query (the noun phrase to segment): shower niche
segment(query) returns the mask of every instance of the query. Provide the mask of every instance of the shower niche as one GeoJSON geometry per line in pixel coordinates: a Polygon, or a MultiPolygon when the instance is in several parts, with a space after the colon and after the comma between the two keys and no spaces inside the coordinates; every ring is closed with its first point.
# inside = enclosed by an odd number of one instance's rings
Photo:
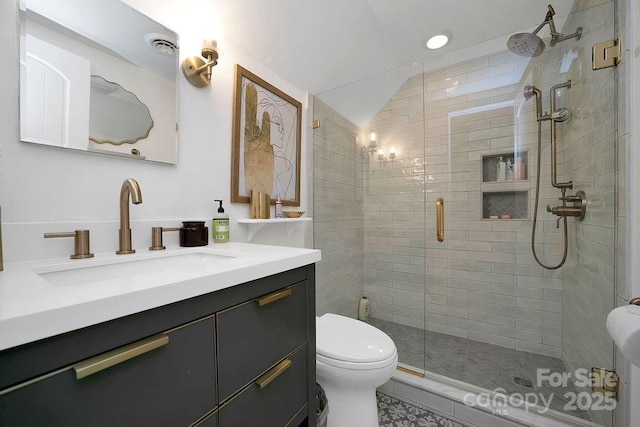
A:
{"type": "Polygon", "coordinates": [[[530,187],[529,176],[529,158],[528,151],[494,152],[483,154],[481,164],[482,182],[481,186],[482,194],[482,219],[529,219],[529,191],[530,187]],[[501,171],[499,166],[500,162],[504,164],[501,171]]]}

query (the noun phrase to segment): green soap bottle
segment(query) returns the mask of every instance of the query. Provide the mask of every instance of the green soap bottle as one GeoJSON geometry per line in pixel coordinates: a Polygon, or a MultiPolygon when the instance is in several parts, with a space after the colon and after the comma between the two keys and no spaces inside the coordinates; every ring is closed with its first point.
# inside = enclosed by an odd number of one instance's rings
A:
{"type": "Polygon", "coordinates": [[[219,207],[216,215],[214,215],[212,222],[212,227],[213,243],[224,243],[229,241],[229,215],[224,213],[224,209],[222,206],[222,200],[216,200],[214,201],[219,202],[219,207]]]}

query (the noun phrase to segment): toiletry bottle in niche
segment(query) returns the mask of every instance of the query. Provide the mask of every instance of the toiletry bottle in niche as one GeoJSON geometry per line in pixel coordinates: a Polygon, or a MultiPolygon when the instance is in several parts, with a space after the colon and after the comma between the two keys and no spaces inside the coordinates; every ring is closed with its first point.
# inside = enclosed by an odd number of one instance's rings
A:
{"type": "Polygon", "coordinates": [[[512,181],[514,176],[513,171],[513,165],[510,159],[507,159],[506,165],[505,176],[505,180],[508,181],[512,181]]]}
{"type": "Polygon", "coordinates": [[[506,164],[502,156],[501,155],[498,159],[496,167],[496,173],[497,175],[496,180],[499,181],[505,181],[506,177],[506,164]]]}
{"type": "Polygon", "coordinates": [[[522,157],[518,157],[515,162],[514,165],[514,180],[522,180],[526,179],[526,168],[522,157]]]}
{"type": "Polygon", "coordinates": [[[213,239],[214,243],[224,243],[229,241],[229,215],[224,213],[224,209],[222,206],[222,200],[217,199],[214,201],[219,202],[219,206],[217,212],[213,217],[212,224],[212,229],[213,239]]]}
{"type": "Polygon", "coordinates": [[[366,294],[363,294],[363,295],[359,303],[358,318],[361,320],[365,321],[369,319],[370,309],[370,302],[366,294]]]}
{"type": "Polygon", "coordinates": [[[278,192],[275,204],[275,218],[282,218],[283,216],[282,207],[282,203],[278,192]]]}

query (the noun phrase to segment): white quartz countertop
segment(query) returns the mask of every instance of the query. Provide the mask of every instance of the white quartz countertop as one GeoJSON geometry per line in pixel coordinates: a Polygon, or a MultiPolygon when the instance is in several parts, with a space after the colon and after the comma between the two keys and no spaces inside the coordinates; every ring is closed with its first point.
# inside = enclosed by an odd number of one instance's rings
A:
{"type": "Polygon", "coordinates": [[[229,242],[229,243],[190,248],[175,247],[160,251],[139,250],[136,254],[118,255],[112,253],[96,254],[94,258],[80,260],[54,259],[4,264],[4,271],[0,272],[0,351],[9,348],[179,301],[219,290],[316,262],[321,258],[318,250],[229,242]],[[53,280],[57,271],[82,270],[86,272],[93,272],[90,279],[65,281],[53,280]],[[102,266],[116,266],[126,269],[141,264],[151,260],[149,271],[139,272],[137,268],[131,268],[132,274],[110,276],[102,266]],[[190,257],[196,259],[199,253],[204,261],[186,266],[173,267],[172,260],[190,257]],[[207,262],[211,255],[219,256],[215,262],[207,262]]]}

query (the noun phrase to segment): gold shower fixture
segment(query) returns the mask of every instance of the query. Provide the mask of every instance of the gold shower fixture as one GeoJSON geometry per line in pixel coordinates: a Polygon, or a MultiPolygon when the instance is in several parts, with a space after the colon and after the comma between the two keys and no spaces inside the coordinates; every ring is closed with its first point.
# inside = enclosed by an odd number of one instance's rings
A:
{"type": "Polygon", "coordinates": [[[191,84],[197,87],[205,87],[210,84],[213,66],[217,65],[217,61],[219,57],[219,50],[216,40],[204,39],[201,52],[202,57],[206,58],[206,61],[198,56],[193,56],[185,58],[181,65],[182,70],[185,77],[191,84]]]}

